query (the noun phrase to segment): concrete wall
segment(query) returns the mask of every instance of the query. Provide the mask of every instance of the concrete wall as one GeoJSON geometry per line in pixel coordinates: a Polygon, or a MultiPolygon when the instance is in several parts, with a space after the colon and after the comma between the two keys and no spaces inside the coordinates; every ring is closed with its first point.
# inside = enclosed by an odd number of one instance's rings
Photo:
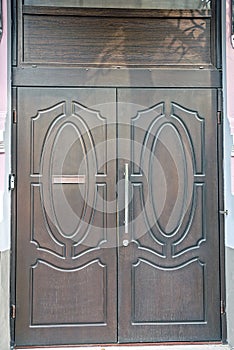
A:
{"type": "Polygon", "coordinates": [[[227,316],[228,322],[227,326],[228,336],[228,342],[233,348],[234,346],[234,268],[233,270],[234,262],[234,250],[231,248],[226,248],[226,263],[227,277],[226,284],[227,312],[227,316]]]}
{"type": "Polygon", "coordinates": [[[9,251],[4,251],[6,252],[0,252],[0,349],[3,350],[8,350],[10,346],[9,323],[9,288],[10,283],[9,282],[9,276],[8,272],[9,272],[10,261],[9,257],[10,257],[9,251]]]}
{"type": "Polygon", "coordinates": [[[234,94],[234,50],[231,44],[231,0],[223,1],[224,8],[223,15],[223,35],[226,31],[226,40],[223,41],[224,80],[224,127],[224,187],[225,209],[227,209],[229,213],[225,220],[225,233],[226,255],[226,279],[227,325],[228,343],[234,347],[234,194],[234,157],[231,157],[232,146],[234,142],[233,136],[234,134],[234,104],[233,100],[234,94]]]}
{"type": "Polygon", "coordinates": [[[10,93],[11,89],[10,84],[10,72],[11,68],[10,63],[10,44],[11,40],[10,35],[10,21],[7,21],[7,18],[10,13],[10,1],[6,0],[2,0],[3,18],[3,35],[0,44],[0,147],[0,227],[0,350],[10,350],[10,284],[10,193],[8,189],[8,175],[11,170],[10,129],[10,93]]]}

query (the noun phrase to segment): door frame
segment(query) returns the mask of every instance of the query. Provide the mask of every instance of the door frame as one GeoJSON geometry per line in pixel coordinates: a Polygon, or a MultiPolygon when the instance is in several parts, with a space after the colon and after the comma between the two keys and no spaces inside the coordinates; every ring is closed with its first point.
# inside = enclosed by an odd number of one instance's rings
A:
{"type": "MultiPolygon", "coordinates": [[[[214,11],[216,12],[215,20],[212,22],[211,29],[214,33],[211,46],[213,53],[213,62],[217,69],[205,70],[201,67],[196,72],[183,68],[177,72],[169,68],[163,68],[161,71],[157,68],[152,68],[151,73],[152,80],[142,79],[144,72],[143,68],[131,69],[132,77],[131,86],[129,82],[128,70],[120,67],[116,67],[108,69],[107,74],[95,85],[95,81],[88,82],[91,76],[103,71],[103,68],[73,68],[69,69],[69,74],[68,82],[73,86],[78,86],[73,81],[80,81],[80,85],[88,88],[92,83],[92,86],[113,87],[140,87],[157,88],[168,87],[191,88],[211,88],[211,79],[213,83],[212,87],[218,89],[218,109],[217,114],[218,124],[218,138],[219,180],[218,186],[219,190],[219,207],[222,212],[224,208],[224,195],[223,162],[223,121],[218,122],[223,110],[222,101],[223,97],[221,85],[222,75],[222,54],[221,50],[222,40],[222,0],[217,0],[214,11]],[[182,70],[184,74],[184,80],[178,82],[178,78],[182,70]],[[114,86],[109,82],[114,81],[114,86]],[[169,79],[171,86],[168,86],[169,79]]],[[[26,85],[37,85],[39,80],[40,86],[64,86],[60,83],[66,75],[66,68],[54,68],[54,78],[49,82],[46,77],[51,68],[28,66],[26,72],[23,67],[17,67],[17,43],[18,39],[17,30],[17,0],[12,0],[11,14],[13,23],[12,30],[13,45],[12,46],[12,69],[13,73],[12,88],[12,137],[11,141],[12,157],[12,174],[17,174],[17,159],[16,155],[17,141],[17,87],[26,85]]],[[[14,306],[16,302],[15,298],[16,240],[16,220],[17,216],[16,205],[16,191],[12,191],[11,206],[11,227],[12,235],[11,274],[10,279],[11,289],[10,293],[11,323],[11,340],[12,346],[14,346],[15,330],[15,310],[14,306]]],[[[227,327],[225,307],[226,301],[225,272],[225,266],[224,223],[225,215],[219,215],[220,229],[220,283],[221,303],[220,307],[221,311],[222,335],[222,342],[226,344],[227,336],[227,327]]],[[[132,346],[137,346],[135,342],[132,346]]]]}

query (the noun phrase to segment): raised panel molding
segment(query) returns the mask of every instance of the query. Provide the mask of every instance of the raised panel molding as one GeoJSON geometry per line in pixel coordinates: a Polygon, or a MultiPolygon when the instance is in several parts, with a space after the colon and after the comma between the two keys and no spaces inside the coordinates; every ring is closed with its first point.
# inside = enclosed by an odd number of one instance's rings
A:
{"type": "Polygon", "coordinates": [[[159,104],[144,110],[138,111],[136,117],[131,118],[132,151],[134,163],[132,176],[144,182],[144,192],[142,185],[135,180],[132,188],[133,194],[133,202],[138,204],[133,212],[132,223],[134,235],[139,250],[144,252],[145,257],[149,251],[149,261],[160,261],[159,266],[171,267],[194,261],[194,257],[199,257],[199,249],[206,239],[206,220],[204,212],[205,184],[204,151],[203,147],[205,127],[204,120],[197,112],[171,102],[171,110],[168,103],[160,102],[159,104]],[[139,201],[142,205],[139,210],[139,201]]]}
{"type": "Polygon", "coordinates": [[[106,223],[107,188],[105,183],[96,183],[98,175],[107,175],[107,120],[102,116],[99,111],[91,109],[75,101],[71,101],[69,106],[66,105],[70,102],[60,102],[55,105],[39,111],[36,116],[31,118],[31,175],[36,182],[31,184],[31,242],[36,260],[35,265],[39,260],[51,266],[55,266],[69,272],[71,268],[80,269],[82,265],[89,264],[90,259],[97,259],[99,255],[101,246],[107,242],[106,223]],[[77,205],[73,208],[74,203],[78,204],[81,211],[77,213],[77,205]],[[79,204],[83,200],[83,209],[79,204]],[[63,202],[67,211],[61,206],[63,202]],[[70,204],[71,196],[75,197],[70,204]],[[104,227],[99,227],[101,222],[104,227]],[[92,124],[92,128],[87,127],[92,124]]]}

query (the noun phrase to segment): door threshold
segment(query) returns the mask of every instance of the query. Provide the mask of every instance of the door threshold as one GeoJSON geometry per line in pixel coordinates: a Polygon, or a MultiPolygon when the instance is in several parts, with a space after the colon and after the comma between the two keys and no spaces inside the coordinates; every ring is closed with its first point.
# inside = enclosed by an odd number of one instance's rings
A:
{"type": "Polygon", "coordinates": [[[47,350],[45,349],[52,350],[127,350],[131,349],[142,350],[154,350],[152,349],[161,350],[230,350],[230,346],[225,344],[226,345],[214,343],[204,344],[205,343],[188,344],[181,344],[175,343],[170,345],[166,344],[155,343],[153,344],[147,344],[143,345],[139,344],[126,344],[118,345],[114,344],[102,345],[88,345],[72,346],[68,346],[64,345],[60,346],[27,347],[17,347],[14,349],[21,350],[47,350]]]}

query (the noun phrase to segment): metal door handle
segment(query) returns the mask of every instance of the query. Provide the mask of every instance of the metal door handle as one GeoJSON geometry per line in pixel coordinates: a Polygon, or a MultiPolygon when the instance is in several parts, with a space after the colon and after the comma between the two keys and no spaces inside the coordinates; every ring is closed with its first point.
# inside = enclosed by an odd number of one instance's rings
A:
{"type": "Polygon", "coordinates": [[[128,189],[129,172],[128,169],[128,163],[125,163],[125,233],[128,233],[128,214],[129,216],[128,207],[129,196],[128,189]]]}

